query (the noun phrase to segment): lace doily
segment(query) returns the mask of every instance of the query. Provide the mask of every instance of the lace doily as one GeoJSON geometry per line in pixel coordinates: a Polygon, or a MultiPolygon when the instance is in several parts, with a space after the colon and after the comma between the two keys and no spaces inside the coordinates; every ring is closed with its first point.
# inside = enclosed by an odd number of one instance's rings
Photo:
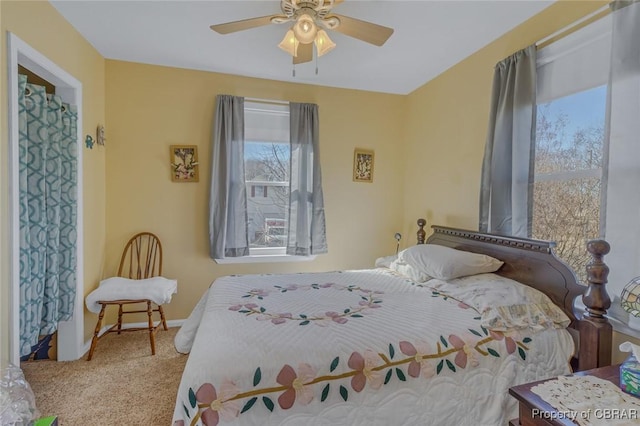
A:
{"type": "Polygon", "coordinates": [[[530,390],[556,409],[557,413],[546,412],[542,411],[531,413],[536,417],[547,419],[569,419],[580,425],[599,426],[617,426],[638,425],[640,421],[640,399],[623,392],[612,382],[591,376],[561,376],[554,380],[550,380],[535,386],[530,390]]]}

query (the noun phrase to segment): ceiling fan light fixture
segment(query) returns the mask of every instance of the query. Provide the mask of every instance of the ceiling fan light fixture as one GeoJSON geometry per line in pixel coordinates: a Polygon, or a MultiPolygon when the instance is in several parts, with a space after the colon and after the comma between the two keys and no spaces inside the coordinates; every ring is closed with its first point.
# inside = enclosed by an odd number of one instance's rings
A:
{"type": "Polygon", "coordinates": [[[332,30],[376,46],[382,46],[393,33],[393,28],[385,27],[381,25],[342,15],[332,14],[332,8],[345,0],[280,0],[281,14],[270,15],[211,25],[211,29],[219,34],[228,34],[272,24],[292,23],[278,47],[292,56],[294,65],[310,62],[314,59],[314,51],[313,44],[315,44],[316,71],[317,69],[317,58],[326,54],[335,48],[336,44],[329,38],[327,31],[332,30]]]}
{"type": "Polygon", "coordinates": [[[315,40],[318,30],[317,26],[311,16],[305,13],[300,16],[293,27],[293,31],[297,39],[300,43],[307,44],[311,43],[315,40]]]}
{"type": "Polygon", "coordinates": [[[292,56],[297,57],[297,51],[299,43],[292,29],[289,29],[285,35],[281,43],[277,46],[292,56]]]}
{"type": "Polygon", "coordinates": [[[315,42],[316,46],[317,56],[320,57],[327,53],[336,47],[336,45],[329,37],[325,30],[319,30],[316,37],[315,42]]]}

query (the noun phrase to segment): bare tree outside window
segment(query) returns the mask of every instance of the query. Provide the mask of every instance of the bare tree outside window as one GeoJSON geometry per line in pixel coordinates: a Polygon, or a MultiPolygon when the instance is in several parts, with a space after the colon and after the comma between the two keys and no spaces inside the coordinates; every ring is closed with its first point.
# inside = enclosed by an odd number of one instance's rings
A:
{"type": "Polygon", "coordinates": [[[600,210],[602,191],[601,182],[603,163],[604,113],[600,120],[576,120],[576,111],[560,112],[553,109],[550,103],[538,107],[536,131],[536,146],[532,238],[556,241],[557,245],[555,251],[558,257],[570,265],[580,280],[586,281],[585,266],[589,258],[586,248],[586,242],[590,239],[598,238],[600,234],[600,210]]]}

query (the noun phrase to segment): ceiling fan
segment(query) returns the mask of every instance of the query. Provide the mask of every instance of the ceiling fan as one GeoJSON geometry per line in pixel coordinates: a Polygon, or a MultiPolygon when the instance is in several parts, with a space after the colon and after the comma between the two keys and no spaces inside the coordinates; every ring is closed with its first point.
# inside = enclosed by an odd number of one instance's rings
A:
{"type": "Polygon", "coordinates": [[[333,13],[332,8],[344,0],[281,0],[280,5],[282,14],[278,14],[213,25],[209,28],[221,34],[226,34],[272,24],[293,23],[282,41],[278,46],[293,56],[293,64],[307,63],[313,59],[313,45],[315,44],[318,57],[324,55],[335,47],[335,43],[331,40],[325,30],[332,30],[377,46],[382,46],[393,33],[393,29],[369,22],[333,13]]]}

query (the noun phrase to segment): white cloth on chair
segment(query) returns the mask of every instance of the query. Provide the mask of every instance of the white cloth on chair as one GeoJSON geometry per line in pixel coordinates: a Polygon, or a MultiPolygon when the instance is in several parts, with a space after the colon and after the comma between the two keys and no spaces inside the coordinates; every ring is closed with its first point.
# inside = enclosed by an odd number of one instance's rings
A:
{"type": "Polygon", "coordinates": [[[169,279],[162,277],[154,277],[146,279],[130,279],[119,277],[113,277],[101,281],[98,288],[93,291],[87,296],[85,301],[88,310],[94,313],[99,313],[101,309],[100,301],[129,300],[148,299],[159,305],[165,304],[170,302],[173,294],[177,293],[177,280],[169,279]]]}

